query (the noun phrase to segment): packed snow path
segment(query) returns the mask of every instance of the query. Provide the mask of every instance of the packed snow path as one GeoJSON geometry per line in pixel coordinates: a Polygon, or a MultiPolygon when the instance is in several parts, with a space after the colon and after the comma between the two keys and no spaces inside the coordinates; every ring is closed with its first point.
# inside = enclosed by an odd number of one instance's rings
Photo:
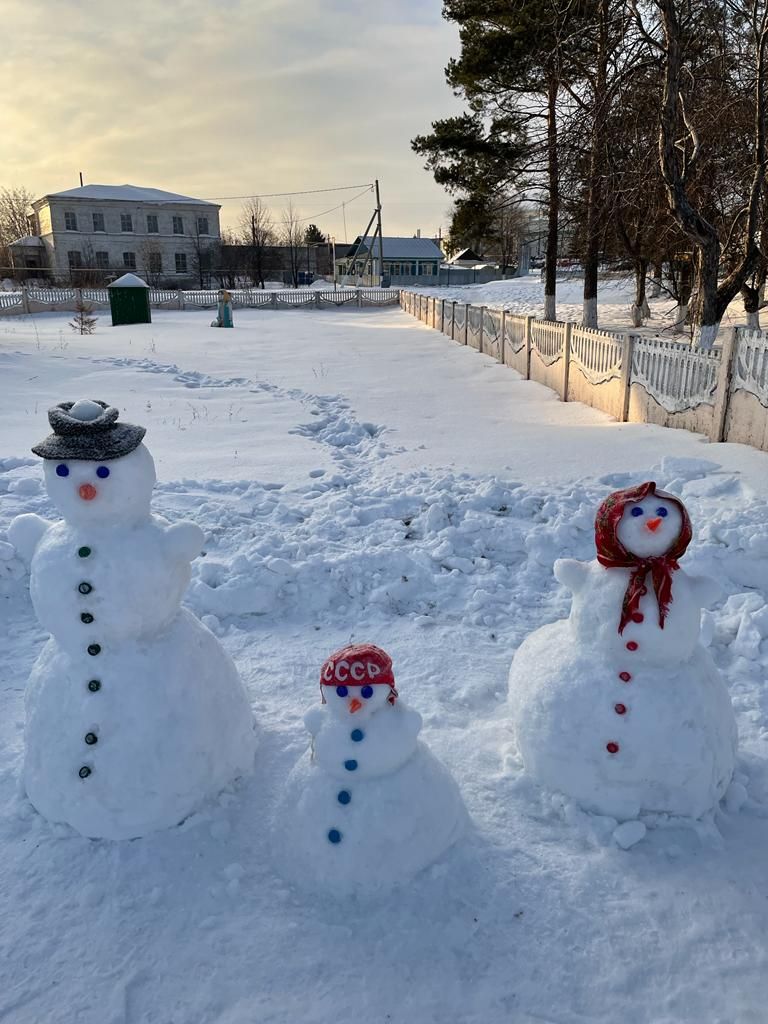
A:
{"type": "Polygon", "coordinates": [[[344,1024],[357,1020],[458,1024],[759,1022],[768,996],[768,603],[768,455],[737,446],[709,445],[687,432],[613,423],[600,413],[571,404],[395,311],[239,314],[234,331],[210,330],[210,313],[156,314],[154,324],[112,330],[101,316],[95,336],[80,338],[55,314],[0,324],[0,643],[0,1022],[54,1024],[65,1018],[85,1024],[252,1024],[344,1024]],[[24,569],[4,543],[7,524],[20,511],[52,516],[30,446],[40,436],[48,404],[79,396],[105,397],[147,427],[161,480],[152,503],[158,514],[195,520],[206,532],[206,556],[196,561],[187,600],[235,658],[262,727],[254,777],[176,829],[127,843],[91,842],[43,821],[18,791],[25,679],[45,637],[32,612],[24,569]],[[609,491],[649,478],[684,498],[696,528],[685,568],[718,577],[727,596],[706,618],[711,651],[729,683],[740,729],[740,755],[727,807],[702,824],[650,820],[622,827],[537,790],[521,774],[506,719],[506,677],[513,651],[531,630],[567,614],[569,598],[551,574],[555,557],[591,558],[593,509],[609,491]],[[460,785],[474,828],[446,857],[403,890],[372,902],[313,897],[286,885],[271,858],[267,824],[284,779],[307,746],[301,714],[317,700],[318,669],[331,650],[362,639],[387,648],[408,701],[424,718],[423,737],[460,785]]]}

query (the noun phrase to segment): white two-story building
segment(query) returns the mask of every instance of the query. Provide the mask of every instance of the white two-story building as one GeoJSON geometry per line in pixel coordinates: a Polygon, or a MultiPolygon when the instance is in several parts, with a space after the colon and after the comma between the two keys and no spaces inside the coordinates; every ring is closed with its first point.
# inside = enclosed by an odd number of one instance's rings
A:
{"type": "Polygon", "coordinates": [[[87,185],[81,187],[46,195],[32,203],[31,234],[10,245],[14,266],[32,273],[38,268],[53,280],[72,280],[87,271],[106,281],[131,270],[145,277],[150,284],[195,281],[209,264],[213,248],[220,241],[219,204],[160,190],[129,185],[87,185]]]}

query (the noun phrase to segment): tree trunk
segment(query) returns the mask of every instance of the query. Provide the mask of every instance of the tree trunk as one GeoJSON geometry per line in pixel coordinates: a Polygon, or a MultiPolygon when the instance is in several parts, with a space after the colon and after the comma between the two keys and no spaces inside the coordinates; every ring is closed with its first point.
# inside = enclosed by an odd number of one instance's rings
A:
{"type": "Polygon", "coordinates": [[[609,0],[601,0],[599,8],[599,23],[596,58],[596,74],[593,101],[593,117],[587,202],[586,247],[584,260],[583,327],[598,328],[597,302],[599,258],[601,237],[602,205],[604,198],[604,185],[601,176],[607,89],[608,33],[609,0]]]}
{"type": "Polygon", "coordinates": [[[675,334],[680,334],[685,333],[688,316],[688,312],[691,293],[692,281],[692,274],[690,262],[686,261],[680,266],[679,280],[677,285],[678,297],[678,302],[676,312],[676,320],[673,330],[675,334]]]}
{"type": "Polygon", "coordinates": [[[746,325],[749,329],[760,330],[759,316],[760,302],[760,291],[758,286],[752,286],[745,283],[741,289],[743,300],[746,321],[746,325]]]}
{"type": "Polygon", "coordinates": [[[632,323],[634,327],[641,327],[644,319],[650,315],[646,298],[646,277],[648,265],[648,260],[642,257],[638,257],[635,261],[635,298],[630,310],[632,323]]]}
{"type": "Polygon", "coordinates": [[[663,270],[662,263],[657,261],[653,265],[653,273],[649,295],[650,298],[656,298],[660,297],[662,288],[663,270]]]}
{"type": "Polygon", "coordinates": [[[547,123],[548,179],[549,197],[547,242],[545,262],[544,320],[556,321],[556,278],[558,251],[559,182],[558,137],[556,104],[559,88],[559,82],[556,76],[551,75],[548,85],[548,114],[547,123]]]}

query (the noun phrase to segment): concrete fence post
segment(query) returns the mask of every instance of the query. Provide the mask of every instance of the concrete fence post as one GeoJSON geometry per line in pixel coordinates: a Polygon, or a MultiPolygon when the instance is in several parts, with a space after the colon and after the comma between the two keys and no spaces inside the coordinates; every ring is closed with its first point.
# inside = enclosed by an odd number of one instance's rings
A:
{"type": "Polygon", "coordinates": [[[726,440],[727,428],[727,417],[731,394],[734,361],[738,350],[739,342],[738,328],[735,327],[728,331],[722,346],[720,369],[719,367],[710,441],[719,442],[726,440]]]}
{"type": "Polygon", "coordinates": [[[465,318],[464,331],[463,344],[466,346],[468,342],[469,312],[471,307],[471,303],[465,303],[465,318]]]}
{"type": "Polygon", "coordinates": [[[525,378],[530,380],[531,351],[532,339],[532,323],[534,319],[533,315],[526,315],[525,336],[525,378]]]}
{"type": "Polygon", "coordinates": [[[26,284],[22,284],[22,309],[23,313],[28,314],[30,313],[29,300],[28,289],[26,284]]]}
{"type": "Polygon", "coordinates": [[[362,308],[362,291],[359,287],[357,290],[357,306],[358,308],[362,308]]]}
{"type": "Polygon", "coordinates": [[[628,422],[632,377],[632,367],[634,344],[635,339],[633,335],[626,334],[622,344],[620,385],[621,387],[621,409],[620,422],[628,422]]]}
{"type": "Polygon", "coordinates": [[[319,290],[315,292],[314,302],[315,308],[321,308],[321,298],[320,296],[321,294],[319,290]]]}
{"type": "Polygon", "coordinates": [[[500,340],[499,347],[499,361],[503,366],[505,362],[505,346],[506,324],[506,310],[502,310],[501,315],[500,340]]]}
{"type": "Polygon", "coordinates": [[[182,289],[177,289],[177,307],[180,311],[185,309],[185,301],[183,291],[182,289]]]}
{"type": "Polygon", "coordinates": [[[564,324],[564,333],[563,350],[564,364],[562,390],[562,401],[568,402],[568,391],[570,362],[571,340],[571,334],[573,325],[570,321],[564,324]]]}
{"type": "Polygon", "coordinates": [[[271,295],[271,306],[274,310],[278,308],[278,295],[276,291],[273,291],[271,295]]]}
{"type": "Polygon", "coordinates": [[[82,288],[78,287],[74,289],[74,309],[77,310],[78,306],[83,305],[82,288]]]}
{"type": "Polygon", "coordinates": [[[455,340],[455,315],[456,301],[452,299],[451,306],[451,340],[455,340]]]}
{"type": "Polygon", "coordinates": [[[481,354],[484,350],[484,322],[485,306],[480,306],[480,323],[478,345],[478,350],[481,354]]]}

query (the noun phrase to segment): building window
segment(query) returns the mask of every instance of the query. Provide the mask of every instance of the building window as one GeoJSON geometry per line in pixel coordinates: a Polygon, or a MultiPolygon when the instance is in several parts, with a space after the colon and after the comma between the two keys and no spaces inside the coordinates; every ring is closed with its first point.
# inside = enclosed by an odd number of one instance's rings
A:
{"type": "Polygon", "coordinates": [[[162,254],[159,252],[150,252],[148,259],[148,268],[151,273],[162,273],[162,254]]]}
{"type": "Polygon", "coordinates": [[[92,214],[93,224],[93,232],[105,232],[105,227],[104,214],[95,212],[92,214]]]}
{"type": "Polygon", "coordinates": [[[187,255],[184,253],[175,253],[175,267],[177,273],[187,273],[187,255]]]}
{"type": "Polygon", "coordinates": [[[147,215],[147,233],[159,233],[158,219],[158,215],[147,215]]]}
{"type": "Polygon", "coordinates": [[[100,269],[109,269],[109,256],[108,252],[102,251],[97,251],[95,254],[96,267],[100,269]]]}
{"type": "Polygon", "coordinates": [[[209,235],[208,224],[208,217],[197,217],[197,229],[199,235],[209,235]]]}
{"type": "Polygon", "coordinates": [[[68,262],[70,269],[77,268],[81,268],[83,265],[81,252],[78,250],[68,251],[68,262]]]}
{"type": "Polygon", "coordinates": [[[121,214],[121,231],[126,232],[133,232],[132,218],[132,214],[121,214]]]}
{"type": "Polygon", "coordinates": [[[173,216],[173,233],[180,235],[184,233],[183,220],[182,216],[173,216]]]}
{"type": "Polygon", "coordinates": [[[123,264],[125,268],[132,269],[136,269],[136,257],[134,252],[123,252],[123,264]]]}
{"type": "Polygon", "coordinates": [[[421,270],[422,274],[428,276],[433,274],[433,265],[430,263],[421,263],[421,270]]]}
{"type": "Polygon", "coordinates": [[[65,230],[78,231],[76,214],[71,211],[65,211],[65,230]]]}

